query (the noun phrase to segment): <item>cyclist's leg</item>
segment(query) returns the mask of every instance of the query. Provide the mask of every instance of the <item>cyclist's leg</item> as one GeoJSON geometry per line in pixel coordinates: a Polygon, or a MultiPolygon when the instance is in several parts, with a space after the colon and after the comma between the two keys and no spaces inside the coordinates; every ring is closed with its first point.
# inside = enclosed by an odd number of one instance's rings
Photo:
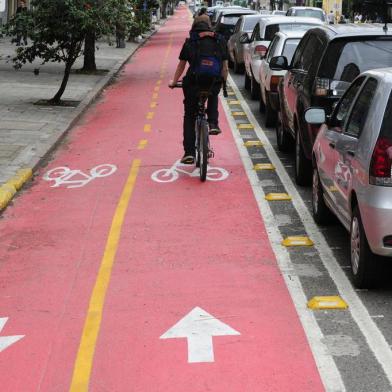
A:
{"type": "Polygon", "coordinates": [[[210,129],[212,134],[216,134],[220,133],[219,124],[218,100],[218,96],[220,88],[220,83],[219,86],[214,86],[208,99],[207,108],[207,112],[208,122],[210,126],[210,129]]]}
{"type": "Polygon", "coordinates": [[[194,130],[198,106],[198,98],[195,89],[188,85],[183,86],[184,98],[184,111],[183,134],[183,144],[185,156],[190,155],[195,157],[195,128],[194,130]]]}

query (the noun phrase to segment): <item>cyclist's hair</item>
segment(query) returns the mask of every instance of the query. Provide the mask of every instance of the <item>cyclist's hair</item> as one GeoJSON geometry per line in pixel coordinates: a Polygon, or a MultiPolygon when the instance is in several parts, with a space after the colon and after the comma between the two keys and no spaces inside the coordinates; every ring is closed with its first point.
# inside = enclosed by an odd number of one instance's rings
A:
{"type": "Polygon", "coordinates": [[[198,15],[199,16],[206,14],[207,14],[207,8],[203,7],[199,10],[198,15]]]}

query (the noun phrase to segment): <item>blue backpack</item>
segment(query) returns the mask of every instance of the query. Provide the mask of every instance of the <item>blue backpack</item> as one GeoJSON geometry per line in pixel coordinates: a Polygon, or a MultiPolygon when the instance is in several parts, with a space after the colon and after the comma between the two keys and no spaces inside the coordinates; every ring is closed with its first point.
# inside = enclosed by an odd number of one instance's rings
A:
{"type": "Polygon", "coordinates": [[[192,32],[190,38],[190,42],[192,46],[195,55],[190,65],[192,73],[197,79],[206,80],[208,79],[213,80],[217,80],[221,79],[222,63],[221,44],[219,35],[215,34],[213,36],[203,37],[201,38],[197,32],[192,32]],[[215,49],[212,51],[204,52],[203,47],[203,40],[208,40],[211,39],[215,41],[215,49]]]}

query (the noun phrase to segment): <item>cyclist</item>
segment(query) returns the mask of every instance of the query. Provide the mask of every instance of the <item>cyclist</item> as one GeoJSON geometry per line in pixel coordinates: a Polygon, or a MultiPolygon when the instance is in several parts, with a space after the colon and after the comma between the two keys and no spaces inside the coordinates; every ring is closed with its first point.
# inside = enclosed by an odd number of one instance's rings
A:
{"type": "Polygon", "coordinates": [[[184,102],[183,141],[184,155],[180,163],[187,164],[193,164],[195,159],[195,123],[198,107],[198,101],[199,93],[201,88],[206,89],[205,80],[201,80],[196,73],[194,64],[198,57],[202,53],[207,55],[211,54],[219,57],[221,62],[221,71],[219,77],[211,79],[207,88],[209,95],[207,107],[207,113],[209,125],[209,133],[212,135],[217,135],[221,133],[218,123],[218,95],[222,85],[222,81],[226,81],[228,73],[228,57],[227,44],[223,36],[217,34],[211,30],[211,25],[208,15],[205,14],[195,17],[190,34],[190,38],[186,39],[179,56],[179,62],[172,80],[169,82],[169,87],[174,88],[184,71],[187,63],[189,63],[189,67],[183,80],[182,84],[184,96],[184,102]]]}

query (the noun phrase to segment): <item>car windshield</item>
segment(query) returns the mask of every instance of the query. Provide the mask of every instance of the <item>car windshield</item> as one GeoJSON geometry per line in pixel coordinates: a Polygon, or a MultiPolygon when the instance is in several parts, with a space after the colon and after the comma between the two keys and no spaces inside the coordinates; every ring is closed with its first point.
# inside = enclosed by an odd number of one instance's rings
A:
{"type": "Polygon", "coordinates": [[[314,24],[302,23],[282,23],[278,24],[273,24],[266,26],[264,40],[271,41],[274,37],[275,34],[280,31],[282,32],[299,31],[305,31],[311,28],[317,27],[318,26],[314,24]]]}
{"type": "Polygon", "coordinates": [[[293,16],[300,17],[311,17],[319,19],[322,21],[325,21],[325,18],[323,12],[320,10],[306,9],[302,9],[298,10],[298,9],[293,12],[293,16]]]}
{"type": "Polygon", "coordinates": [[[252,32],[255,26],[259,19],[257,18],[246,18],[244,23],[243,30],[245,32],[252,32]]]}
{"type": "Polygon", "coordinates": [[[296,48],[298,45],[300,41],[300,39],[287,39],[284,45],[283,52],[282,50],[282,55],[286,57],[288,61],[289,65],[290,64],[294,53],[296,48]]]}
{"type": "Polygon", "coordinates": [[[376,38],[359,41],[336,40],[331,42],[325,55],[318,73],[320,77],[351,83],[360,73],[370,69],[392,67],[392,39],[378,39],[376,38]]]}

